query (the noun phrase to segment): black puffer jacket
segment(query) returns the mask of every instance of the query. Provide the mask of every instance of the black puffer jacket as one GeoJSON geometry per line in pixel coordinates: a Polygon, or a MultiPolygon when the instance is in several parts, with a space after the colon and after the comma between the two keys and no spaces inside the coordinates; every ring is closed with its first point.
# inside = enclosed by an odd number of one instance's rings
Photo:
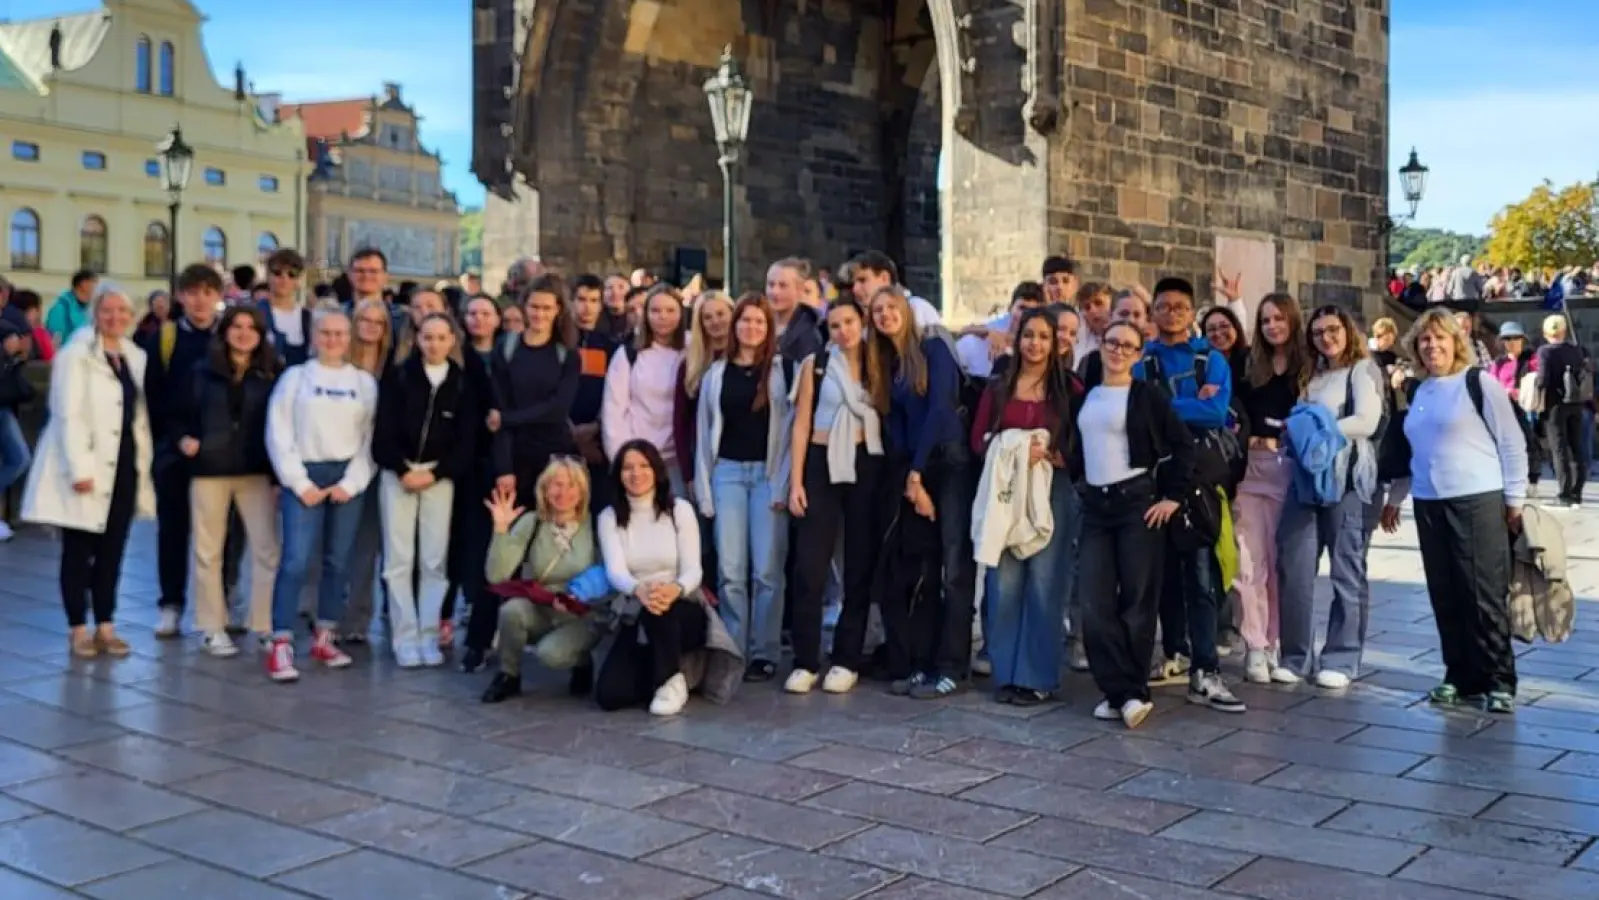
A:
{"type": "Polygon", "coordinates": [[[272,469],[265,442],[268,403],[277,375],[250,368],[236,385],[229,374],[219,371],[206,359],[191,368],[191,390],[176,392],[175,420],[183,424],[178,437],[193,437],[199,441],[199,451],[188,463],[188,473],[194,477],[234,477],[248,475],[272,475],[272,469]]]}
{"type": "Polygon", "coordinates": [[[468,385],[462,367],[451,360],[444,381],[435,389],[428,379],[419,353],[413,353],[407,360],[389,368],[381,383],[372,447],[373,459],[381,468],[403,475],[413,463],[434,463],[433,474],[438,479],[455,478],[472,468],[477,448],[477,429],[484,409],[468,385]]]}

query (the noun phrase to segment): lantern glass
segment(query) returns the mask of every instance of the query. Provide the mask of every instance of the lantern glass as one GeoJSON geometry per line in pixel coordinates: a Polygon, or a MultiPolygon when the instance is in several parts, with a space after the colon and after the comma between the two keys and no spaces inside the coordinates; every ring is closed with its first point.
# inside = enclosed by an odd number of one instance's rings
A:
{"type": "Polygon", "coordinates": [[[157,145],[165,189],[170,193],[181,193],[186,187],[191,173],[194,154],[193,149],[183,140],[180,128],[174,128],[172,132],[157,145]]]}
{"type": "Polygon", "coordinates": [[[1424,196],[1429,169],[1420,163],[1416,152],[1413,148],[1406,164],[1399,169],[1404,197],[1413,206],[1418,203],[1424,196]]]}
{"type": "Polygon", "coordinates": [[[724,49],[717,73],[705,82],[704,88],[710,108],[715,139],[720,148],[740,147],[747,139],[753,93],[739,70],[730,46],[724,49]]]}

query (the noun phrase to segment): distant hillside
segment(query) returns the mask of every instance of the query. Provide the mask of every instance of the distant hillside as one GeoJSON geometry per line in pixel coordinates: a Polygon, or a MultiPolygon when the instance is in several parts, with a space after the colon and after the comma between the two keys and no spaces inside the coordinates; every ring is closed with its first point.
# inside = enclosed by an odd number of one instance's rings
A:
{"type": "Polygon", "coordinates": [[[1426,268],[1457,264],[1462,255],[1470,254],[1474,257],[1482,254],[1487,238],[1435,229],[1400,226],[1389,237],[1389,264],[1391,268],[1402,269],[1412,267],[1426,268]]]}

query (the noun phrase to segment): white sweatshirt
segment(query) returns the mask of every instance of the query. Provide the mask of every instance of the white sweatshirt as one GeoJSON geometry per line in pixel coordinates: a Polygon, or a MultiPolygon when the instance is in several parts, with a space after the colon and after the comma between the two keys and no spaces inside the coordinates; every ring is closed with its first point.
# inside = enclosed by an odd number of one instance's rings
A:
{"type": "Polygon", "coordinates": [[[325,367],[314,359],[287,369],[275,385],[268,407],[267,449],[280,483],[297,495],[316,486],[307,475],[306,463],[348,461],[348,467],[338,485],[353,496],[366,489],[375,471],[371,451],[378,388],[374,377],[349,363],[339,368],[325,367]]]}
{"type": "Polygon", "coordinates": [[[984,566],[995,567],[1007,549],[1017,560],[1024,560],[1041,551],[1051,541],[1055,528],[1051,500],[1054,469],[1048,460],[1030,463],[1030,449],[1033,441],[1050,442],[1050,433],[1042,429],[1006,429],[995,436],[990,443],[975,498],[971,528],[975,560],[984,566]]]}

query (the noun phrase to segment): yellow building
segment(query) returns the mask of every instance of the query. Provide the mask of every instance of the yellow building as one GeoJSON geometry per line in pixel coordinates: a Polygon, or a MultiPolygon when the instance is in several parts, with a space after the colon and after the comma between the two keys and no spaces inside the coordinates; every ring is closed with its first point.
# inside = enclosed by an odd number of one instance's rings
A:
{"type": "Polygon", "coordinates": [[[373,246],[385,253],[392,278],[426,280],[457,275],[457,236],[460,212],[454,195],[442,187],[440,158],[421,144],[418,115],[402,98],[399,84],[384,83],[382,96],[306,103],[283,103],[277,110],[281,121],[298,121],[303,128],[313,169],[308,182],[308,232],[306,256],[316,278],[329,279],[340,273],[351,252],[373,246]]]}
{"type": "Polygon", "coordinates": [[[48,301],[68,286],[72,272],[85,268],[101,272],[140,295],[168,284],[169,209],[155,146],[175,125],[194,149],[192,176],[181,198],[176,242],[178,266],[205,259],[223,267],[255,262],[272,247],[300,242],[304,197],[304,139],[297,123],[267,122],[237,71],[233,90],[216,83],[200,37],[201,14],[186,0],[110,0],[94,12],[0,25],[0,214],[7,224],[8,248],[4,271],[17,284],[39,291],[48,301]]]}

